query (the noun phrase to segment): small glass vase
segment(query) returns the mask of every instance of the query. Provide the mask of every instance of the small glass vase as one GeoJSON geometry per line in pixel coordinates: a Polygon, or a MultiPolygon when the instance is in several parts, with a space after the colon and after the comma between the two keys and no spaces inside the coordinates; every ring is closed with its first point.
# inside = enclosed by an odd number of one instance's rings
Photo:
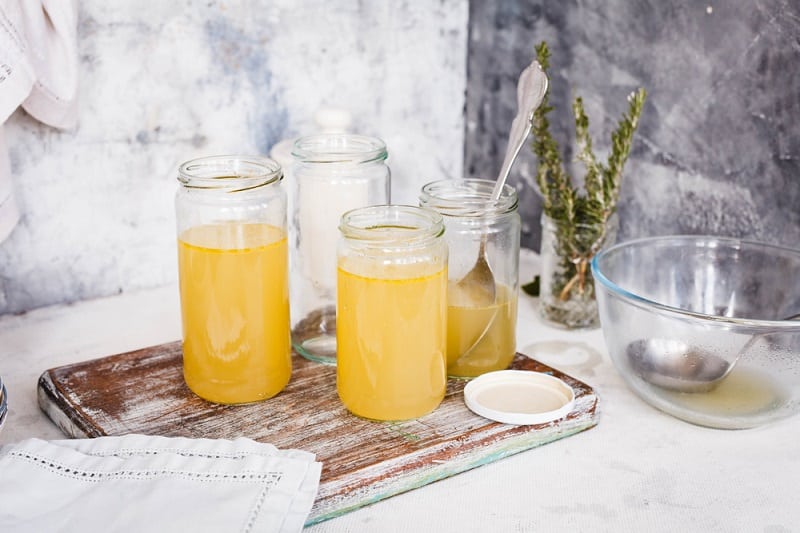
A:
{"type": "Polygon", "coordinates": [[[604,226],[578,224],[570,228],[560,228],[554,220],[543,214],[542,219],[540,298],[540,314],[549,324],[568,329],[593,328],[599,327],[599,318],[593,280],[590,265],[592,259],[600,249],[615,243],[618,227],[618,219],[616,214],[612,215],[604,226]]]}

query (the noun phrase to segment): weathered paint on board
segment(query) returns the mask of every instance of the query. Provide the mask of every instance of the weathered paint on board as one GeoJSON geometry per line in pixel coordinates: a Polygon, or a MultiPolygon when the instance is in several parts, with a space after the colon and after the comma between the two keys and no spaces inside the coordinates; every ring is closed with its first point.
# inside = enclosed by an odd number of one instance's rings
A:
{"type": "Polygon", "coordinates": [[[297,448],[315,453],[323,465],[320,487],[308,524],[315,523],[432,482],[502,458],[579,432],[596,425],[597,396],[590,386],[519,353],[510,368],[550,373],[566,381],[576,392],[575,408],[564,419],[543,425],[515,426],[492,422],[468,411],[463,400],[464,380],[449,380],[445,400],[434,412],[417,420],[393,423],[372,422],[350,415],[340,402],[335,388],[336,369],[294,356],[292,380],[285,390],[274,398],[258,403],[234,406],[218,405],[200,399],[187,388],[182,377],[181,344],[176,342],[47,370],[39,379],[39,402],[43,411],[70,437],[90,437],[136,433],[156,435],[233,439],[242,436],[284,448],[297,448]]]}

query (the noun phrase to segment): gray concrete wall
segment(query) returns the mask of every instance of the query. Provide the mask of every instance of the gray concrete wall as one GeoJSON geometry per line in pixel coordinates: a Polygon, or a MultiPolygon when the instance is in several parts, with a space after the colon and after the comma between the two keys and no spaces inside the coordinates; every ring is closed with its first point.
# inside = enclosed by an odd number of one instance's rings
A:
{"type": "MultiPolygon", "coordinates": [[[[574,94],[584,97],[596,149],[606,158],[612,129],[626,107],[626,95],[640,85],[650,93],[631,157],[626,167],[620,206],[620,239],[659,234],[713,234],[749,238],[800,248],[800,3],[786,0],[732,0],[724,2],[693,2],[626,0],[545,1],[523,0],[511,2],[471,2],[465,160],[465,173],[471,177],[496,176],[502,158],[508,127],[515,111],[516,76],[534,56],[534,45],[546,39],[552,52],[551,101],[557,109],[551,114],[555,135],[562,144],[567,162],[572,160],[571,144],[574,132],[571,104],[574,94]]],[[[523,245],[539,250],[541,205],[533,183],[535,159],[528,147],[510,177],[519,190],[524,224],[523,245]]],[[[584,176],[580,164],[573,169],[574,177],[584,176]]]]}

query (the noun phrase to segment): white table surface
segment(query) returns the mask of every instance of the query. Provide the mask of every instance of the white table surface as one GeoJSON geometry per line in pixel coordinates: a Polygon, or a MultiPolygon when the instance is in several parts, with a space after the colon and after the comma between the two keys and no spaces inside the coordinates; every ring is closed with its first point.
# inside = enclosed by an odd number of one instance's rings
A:
{"type": "MultiPolygon", "coordinates": [[[[399,531],[517,532],[522,531],[800,531],[800,416],[759,428],[735,431],[709,429],[691,425],[655,410],[628,390],[610,362],[600,330],[569,332],[548,327],[538,319],[537,300],[521,294],[519,310],[518,350],[591,384],[599,395],[599,423],[595,428],[446,479],[308,528],[312,532],[399,531]]],[[[22,315],[0,317],[0,372],[9,392],[9,419],[0,434],[0,445],[30,437],[50,439],[64,438],[59,429],[39,410],[36,394],[37,379],[42,372],[53,367],[176,340],[181,336],[177,287],[164,288],[37,310],[22,315]]],[[[530,280],[530,256],[520,278],[530,280]]]]}

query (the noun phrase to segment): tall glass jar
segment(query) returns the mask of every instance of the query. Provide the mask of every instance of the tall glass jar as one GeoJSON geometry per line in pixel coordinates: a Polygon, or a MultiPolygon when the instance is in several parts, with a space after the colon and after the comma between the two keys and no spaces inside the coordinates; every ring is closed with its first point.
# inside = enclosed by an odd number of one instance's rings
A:
{"type": "Polygon", "coordinates": [[[491,198],[495,183],[489,180],[467,179],[434,181],[423,186],[420,197],[420,205],[442,214],[447,229],[445,235],[450,250],[448,302],[448,374],[454,377],[474,377],[489,371],[506,369],[516,354],[516,335],[520,233],[521,224],[517,209],[518,201],[516,191],[508,185],[504,186],[500,198],[496,201],[491,198]],[[476,264],[481,253],[487,261],[490,275],[475,276],[476,264]]]}
{"type": "Polygon", "coordinates": [[[338,255],[337,336],[338,345],[337,390],[343,403],[354,415],[377,420],[403,420],[423,416],[436,408],[444,397],[446,385],[447,246],[443,238],[444,228],[441,216],[434,212],[410,206],[373,206],[348,212],[341,218],[338,255]]]}
{"type": "Polygon", "coordinates": [[[295,163],[293,167],[294,185],[292,225],[292,337],[295,350],[308,359],[329,364],[336,364],[336,247],[339,235],[337,229],[341,215],[352,209],[370,205],[387,204],[390,200],[390,170],[386,164],[387,152],[385,144],[378,138],[344,133],[325,133],[300,138],[295,142],[293,153],[295,163]]]}
{"type": "Polygon", "coordinates": [[[280,166],[271,159],[245,156],[220,156],[196,159],[183,164],[179,170],[179,187],[176,196],[179,278],[183,332],[183,367],[186,384],[199,396],[213,402],[231,404],[257,401],[272,397],[283,389],[290,379],[291,367],[288,279],[288,250],[286,226],[286,196],[280,185],[282,174],[280,166]]]}

